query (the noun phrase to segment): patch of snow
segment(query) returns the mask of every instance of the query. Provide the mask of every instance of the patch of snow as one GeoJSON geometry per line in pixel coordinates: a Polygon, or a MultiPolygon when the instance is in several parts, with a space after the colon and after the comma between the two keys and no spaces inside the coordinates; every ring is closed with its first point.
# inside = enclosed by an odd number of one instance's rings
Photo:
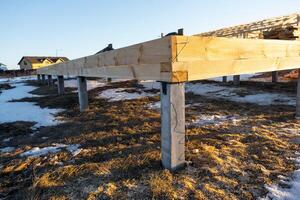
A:
{"type": "Polygon", "coordinates": [[[8,153],[13,151],[16,149],[13,147],[6,147],[4,148],[0,148],[0,152],[3,153],[8,153]]]}
{"type": "Polygon", "coordinates": [[[22,76],[22,77],[6,78],[0,78],[0,83],[18,83],[23,82],[29,80],[36,80],[36,76],[22,76]]]}
{"type": "Polygon", "coordinates": [[[28,97],[32,97],[36,96],[29,93],[36,88],[32,86],[28,86],[23,83],[13,83],[11,85],[16,87],[14,88],[2,91],[0,95],[0,123],[20,121],[36,122],[35,128],[42,126],[48,126],[55,125],[60,122],[55,119],[54,115],[63,110],[61,109],[56,109],[42,108],[38,106],[31,102],[10,102],[8,101],[16,100],[28,97]]]}
{"type": "Polygon", "coordinates": [[[198,116],[197,117],[197,118],[192,120],[192,121],[186,124],[189,126],[203,126],[212,124],[217,125],[219,125],[225,122],[233,122],[231,123],[235,124],[239,121],[236,117],[232,116],[216,115],[212,115],[202,114],[198,116]]]}
{"type": "Polygon", "coordinates": [[[32,148],[33,149],[27,151],[20,154],[20,156],[25,157],[29,156],[36,157],[43,155],[45,155],[51,153],[56,153],[60,151],[60,147],[45,147],[43,148],[36,147],[32,148]]]}
{"type": "MultiPolygon", "coordinates": [[[[103,81],[105,80],[100,79],[98,80],[87,80],[87,90],[91,90],[95,88],[104,86],[107,84],[103,81]]],[[[74,88],[78,88],[77,81],[77,79],[68,79],[70,80],[66,80],[64,81],[64,85],[65,87],[74,88]]]]}
{"type": "Polygon", "coordinates": [[[12,138],[13,137],[8,137],[10,138],[3,139],[3,142],[9,142],[12,138]]]}
{"type": "Polygon", "coordinates": [[[67,147],[66,148],[73,156],[77,156],[82,150],[80,147],[79,149],[80,145],[78,144],[73,144],[71,145],[70,145],[67,147]]]}
{"type": "Polygon", "coordinates": [[[108,101],[112,102],[116,101],[127,100],[135,99],[152,96],[153,96],[157,95],[153,93],[147,93],[143,91],[135,92],[131,93],[124,91],[127,89],[136,89],[134,88],[119,88],[115,89],[110,89],[102,91],[98,96],[100,98],[110,99],[108,101]]]}
{"type": "Polygon", "coordinates": [[[242,96],[238,95],[238,93],[244,90],[245,92],[245,89],[241,88],[221,86],[211,83],[200,83],[192,84],[194,83],[189,83],[187,84],[186,85],[186,92],[191,92],[197,95],[200,95],[212,98],[220,98],[228,100],[237,102],[252,103],[260,105],[272,105],[270,104],[279,105],[294,105],[296,104],[296,100],[295,96],[289,96],[285,94],[277,93],[262,92],[256,91],[256,93],[254,94],[246,94],[242,96]]]}
{"type": "Polygon", "coordinates": [[[40,148],[39,147],[35,147],[30,150],[27,151],[20,154],[21,157],[27,157],[29,156],[34,157],[38,157],[44,155],[50,154],[52,153],[56,153],[60,151],[64,148],[66,149],[74,156],[78,155],[81,151],[83,149],[79,149],[80,145],[78,144],[67,145],[63,144],[56,143],[52,145],[52,146],[40,148]]]}
{"type": "Polygon", "coordinates": [[[160,82],[152,81],[141,81],[139,84],[143,85],[144,88],[149,90],[154,89],[159,89],[159,91],[161,87],[161,83],[160,82]]]}
{"type": "MultiPolygon", "coordinates": [[[[284,184],[290,186],[287,188],[283,188],[277,185],[266,186],[269,192],[265,198],[260,198],[263,200],[299,200],[300,198],[300,192],[299,194],[300,188],[300,169],[299,169],[295,171],[294,172],[292,177],[291,180],[290,180],[285,177],[281,176],[282,181],[284,184]]],[[[295,159],[295,160],[299,168],[300,164],[300,158],[295,159]]]]}
{"type": "Polygon", "coordinates": [[[159,101],[157,102],[151,103],[146,106],[149,108],[155,110],[159,110],[161,107],[161,102],[159,101]]]}
{"type": "MultiPolygon", "coordinates": [[[[158,102],[151,103],[145,106],[147,107],[154,110],[159,110],[161,107],[161,103],[160,101],[156,101],[158,102]]],[[[203,105],[200,103],[189,103],[191,104],[186,104],[185,106],[186,108],[193,107],[197,107],[203,105]]]]}

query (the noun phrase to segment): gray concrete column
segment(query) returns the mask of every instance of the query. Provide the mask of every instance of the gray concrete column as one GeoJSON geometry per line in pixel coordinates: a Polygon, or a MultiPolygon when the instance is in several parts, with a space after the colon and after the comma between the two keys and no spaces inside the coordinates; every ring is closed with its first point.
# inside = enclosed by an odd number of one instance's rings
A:
{"type": "Polygon", "coordinates": [[[85,77],[77,77],[78,88],[78,92],[79,100],[80,111],[84,111],[84,110],[88,109],[88,97],[87,86],[87,82],[85,77]]]}
{"type": "Polygon", "coordinates": [[[278,72],[277,71],[273,71],[272,74],[272,83],[274,83],[278,82],[278,72]]]}
{"type": "Polygon", "coordinates": [[[62,76],[57,76],[57,80],[58,94],[60,94],[60,95],[65,93],[64,86],[64,77],[62,76]]]}
{"type": "Polygon", "coordinates": [[[234,75],[233,78],[233,85],[238,86],[236,85],[240,85],[240,75],[234,75]]]}
{"type": "Polygon", "coordinates": [[[41,76],[42,80],[42,84],[46,84],[46,82],[45,75],[43,73],[41,76]]]}
{"type": "Polygon", "coordinates": [[[53,85],[53,82],[52,75],[48,75],[48,84],[49,86],[53,85]]]}
{"type": "Polygon", "coordinates": [[[298,69],[298,75],[297,88],[296,103],[296,119],[300,119],[300,69],[298,69]]]}
{"type": "Polygon", "coordinates": [[[106,82],[109,83],[113,82],[112,81],[112,78],[108,78],[110,77],[106,78],[106,82]]]}
{"type": "Polygon", "coordinates": [[[41,75],[39,74],[37,74],[37,79],[40,84],[41,81],[41,75]]]}
{"type": "Polygon", "coordinates": [[[175,170],[185,165],[185,94],[184,83],[177,83],[173,84],[162,82],[161,85],[161,143],[162,163],[164,167],[170,170],[175,170]]]}
{"type": "Polygon", "coordinates": [[[227,76],[223,76],[222,78],[222,82],[225,83],[227,82],[227,76]]]}

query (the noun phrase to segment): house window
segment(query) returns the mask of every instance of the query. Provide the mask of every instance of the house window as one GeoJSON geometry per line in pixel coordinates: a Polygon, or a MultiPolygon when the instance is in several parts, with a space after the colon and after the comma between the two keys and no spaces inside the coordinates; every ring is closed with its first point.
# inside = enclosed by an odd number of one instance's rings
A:
{"type": "Polygon", "coordinates": [[[24,65],[27,65],[27,63],[28,62],[24,61],[24,65]]]}

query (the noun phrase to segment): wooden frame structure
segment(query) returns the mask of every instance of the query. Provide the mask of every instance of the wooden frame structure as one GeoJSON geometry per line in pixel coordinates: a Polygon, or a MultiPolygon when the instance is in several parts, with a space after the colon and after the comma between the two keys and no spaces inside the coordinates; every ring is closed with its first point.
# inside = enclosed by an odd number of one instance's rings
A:
{"type": "Polygon", "coordinates": [[[282,39],[286,40],[289,39],[291,40],[298,39],[300,34],[299,26],[300,18],[300,13],[295,13],[295,14],[267,19],[251,23],[234,26],[221,29],[213,31],[197,34],[194,36],[201,36],[205,37],[209,36],[220,37],[231,37],[229,38],[235,37],[239,38],[260,39],[282,39]],[[284,31],[276,37],[266,37],[266,35],[270,35],[270,33],[276,31],[284,31]]]}
{"type": "Polygon", "coordinates": [[[212,78],[226,75],[230,75],[252,73],[299,68],[300,58],[300,41],[260,40],[229,38],[186,36],[171,36],[142,43],[127,47],[97,54],[38,69],[36,73],[40,74],[61,76],[66,75],[89,77],[107,77],[124,79],[153,80],[172,83],[184,82],[212,78]]]}
{"type": "MultiPolygon", "coordinates": [[[[264,40],[194,36],[184,36],[174,35],[130,46],[81,58],[58,64],[38,69],[37,74],[43,77],[46,75],[55,75],[61,78],[58,84],[59,91],[63,91],[63,87],[62,76],[78,76],[78,81],[80,110],[83,111],[88,108],[88,103],[85,77],[106,77],[122,79],[153,80],[162,82],[161,91],[162,135],[161,133],[162,147],[162,163],[167,169],[174,170],[184,165],[184,136],[185,132],[184,103],[184,83],[190,81],[199,80],[223,76],[292,69],[300,68],[300,41],[264,40]]],[[[300,117],[300,86],[298,86],[296,117],[300,117]]]]}

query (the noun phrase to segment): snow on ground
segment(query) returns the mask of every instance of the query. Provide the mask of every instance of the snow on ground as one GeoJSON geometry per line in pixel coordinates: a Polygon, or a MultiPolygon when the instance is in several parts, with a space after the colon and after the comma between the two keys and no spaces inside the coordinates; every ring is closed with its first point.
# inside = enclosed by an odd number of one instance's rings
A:
{"type": "Polygon", "coordinates": [[[236,118],[238,117],[232,116],[219,115],[213,114],[212,115],[206,114],[200,114],[197,118],[192,120],[192,121],[186,124],[189,126],[196,126],[198,127],[212,124],[216,125],[216,126],[221,124],[225,122],[230,122],[234,124],[241,120],[236,118]]]}
{"type": "Polygon", "coordinates": [[[198,83],[194,84],[189,82],[186,86],[186,92],[191,92],[195,94],[213,98],[221,98],[227,100],[238,102],[248,103],[252,103],[260,105],[269,105],[273,104],[278,105],[296,105],[296,96],[288,96],[287,94],[277,93],[273,93],[261,91],[254,91],[256,92],[250,95],[248,90],[243,88],[231,87],[221,86],[216,84],[210,83],[198,83]],[[242,91],[243,95],[239,95],[242,91]]]}
{"type": "Polygon", "coordinates": [[[159,89],[159,91],[161,87],[161,83],[160,82],[152,81],[141,81],[139,84],[143,85],[144,88],[149,90],[154,89],[159,89]]]}
{"type": "MultiPolygon", "coordinates": [[[[98,80],[87,80],[87,90],[92,90],[92,89],[106,85],[107,84],[103,81],[105,80],[100,79],[98,80]]],[[[77,88],[78,87],[77,84],[77,79],[67,79],[69,80],[65,80],[64,83],[65,87],[73,88],[77,88]]]]}
{"type": "Polygon", "coordinates": [[[13,147],[3,147],[5,148],[0,148],[0,152],[3,153],[8,153],[13,151],[16,149],[13,147]]]}
{"type": "Polygon", "coordinates": [[[111,102],[124,100],[128,100],[141,98],[145,97],[154,96],[158,94],[153,93],[149,93],[139,90],[141,91],[135,92],[127,92],[124,90],[133,89],[138,90],[135,88],[118,88],[116,89],[110,89],[102,91],[98,96],[100,98],[104,98],[111,102]]]}
{"type": "Polygon", "coordinates": [[[20,83],[20,81],[28,80],[28,78],[17,77],[19,78],[9,80],[8,83],[9,83],[16,88],[5,90],[4,89],[0,95],[0,123],[12,122],[19,121],[32,121],[38,123],[34,127],[36,128],[42,126],[46,126],[55,125],[59,123],[55,118],[54,115],[63,110],[60,109],[54,109],[42,108],[30,102],[10,102],[8,101],[21,99],[27,97],[31,97],[36,96],[28,93],[36,88],[32,86],[28,86],[23,83],[20,83]]]}
{"type": "Polygon", "coordinates": [[[285,187],[281,187],[277,185],[266,186],[269,192],[265,198],[262,198],[262,200],[299,200],[300,198],[300,153],[298,153],[297,156],[299,157],[295,159],[295,161],[299,169],[295,171],[294,172],[292,178],[290,178],[282,176],[280,177],[281,179],[280,183],[283,185],[285,185],[285,187]]]}
{"type": "Polygon", "coordinates": [[[36,76],[22,76],[22,77],[6,78],[0,78],[0,84],[3,83],[15,83],[22,82],[28,80],[35,80],[37,79],[36,76]]]}
{"type": "Polygon", "coordinates": [[[36,157],[53,153],[56,153],[60,151],[64,148],[67,150],[74,156],[78,155],[81,151],[82,149],[78,148],[81,146],[78,144],[67,145],[63,144],[53,144],[52,146],[40,148],[39,147],[35,147],[30,150],[24,152],[19,155],[22,157],[26,157],[30,156],[32,157],[36,157]]]}

